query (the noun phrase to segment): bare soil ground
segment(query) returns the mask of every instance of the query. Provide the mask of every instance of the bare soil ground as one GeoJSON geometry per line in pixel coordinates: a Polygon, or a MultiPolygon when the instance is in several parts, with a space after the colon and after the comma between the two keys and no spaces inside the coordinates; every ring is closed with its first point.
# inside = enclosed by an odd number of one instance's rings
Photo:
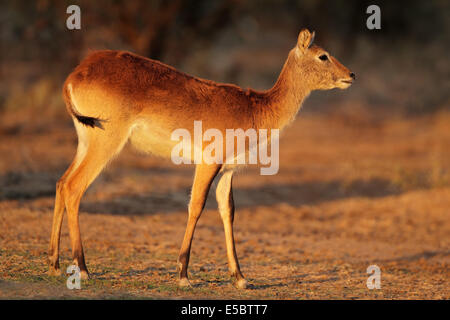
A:
{"type": "MultiPolygon", "coordinates": [[[[66,117],[30,126],[17,115],[4,113],[0,133],[0,298],[148,298],[323,299],[449,299],[450,223],[450,114],[443,113],[417,118],[397,118],[388,120],[360,111],[328,115],[302,114],[282,135],[280,147],[280,172],[274,176],[260,176],[258,168],[251,166],[236,175],[235,182],[236,217],[235,222],[237,248],[242,270],[251,284],[251,289],[237,290],[229,282],[223,229],[212,191],[205,211],[198,224],[191,254],[190,274],[193,288],[179,289],[176,282],[176,259],[187,219],[186,209],[193,175],[193,166],[177,166],[156,157],[140,155],[127,145],[121,155],[101,174],[82,200],[80,219],[87,263],[93,278],[82,282],[82,290],[67,290],[65,282],[67,277],[47,277],[46,255],[52,220],[55,183],[72,160],[76,147],[76,133],[66,117]],[[381,290],[368,290],[366,268],[373,263],[381,268],[381,290]]],[[[61,266],[64,271],[70,263],[69,237],[65,219],[62,232],[61,266]]]]}

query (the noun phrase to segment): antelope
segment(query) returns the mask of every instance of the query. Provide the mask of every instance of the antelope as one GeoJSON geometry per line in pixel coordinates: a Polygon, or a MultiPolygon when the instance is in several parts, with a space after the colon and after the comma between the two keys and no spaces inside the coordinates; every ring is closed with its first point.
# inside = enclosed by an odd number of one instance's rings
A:
{"type": "MultiPolygon", "coordinates": [[[[294,119],[304,100],[313,90],[346,89],[354,82],[356,76],[322,48],[312,44],[315,34],[303,28],[299,34],[297,43],[291,51],[274,86],[267,91],[244,90],[235,85],[218,83],[188,75],[160,62],[128,52],[104,50],[91,52],[66,79],[63,89],[63,96],[68,112],[72,118],[78,137],[78,146],[74,160],[57,183],[53,221],[48,257],[49,274],[56,275],[61,273],[59,265],[59,248],[61,228],[64,211],[67,211],[73,263],[79,267],[82,280],[89,277],[85,261],[79,226],[79,206],[82,196],[88,187],[112,158],[119,153],[128,140],[139,150],[169,158],[175,142],[171,140],[171,133],[178,128],[192,129],[195,120],[202,120],[204,128],[215,128],[225,132],[226,128],[282,129],[294,119]]],[[[187,272],[194,230],[203,210],[210,187],[215,177],[219,176],[216,191],[219,212],[223,222],[229,270],[236,288],[246,288],[248,284],[240,269],[234,242],[233,225],[235,211],[232,190],[232,176],[238,165],[198,163],[195,167],[195,172],[188,209],[188,220],[177,263],[180,286],[190,286],[187,272]]]]}

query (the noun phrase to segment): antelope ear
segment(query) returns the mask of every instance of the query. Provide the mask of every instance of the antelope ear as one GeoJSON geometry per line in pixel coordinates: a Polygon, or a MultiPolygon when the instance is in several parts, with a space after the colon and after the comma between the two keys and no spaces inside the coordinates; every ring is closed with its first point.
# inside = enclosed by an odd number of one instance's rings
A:
{"type": "Polygon", "coordinates": [[[315,34],[315,32],[310,33],[308,29],[302,29],[299,34],[298,39],[298,44],[297,42],[298,47],[304,51],[305,50],[309,48],[312,44],[314,40],[315,34]]]}

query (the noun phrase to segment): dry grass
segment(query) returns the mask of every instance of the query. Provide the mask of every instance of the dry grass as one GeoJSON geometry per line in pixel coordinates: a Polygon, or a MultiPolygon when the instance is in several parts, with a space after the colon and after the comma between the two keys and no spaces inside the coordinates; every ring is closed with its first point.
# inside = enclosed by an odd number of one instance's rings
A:
{"type": "MultiPolygon", "coordinates": [[[[82,202],[80,219],[87,260],[93,279],[82,283],[82,291],[66,290],[64,277],[56,278],[46,276],[45,260],[51,225],[54,184],[72,159],[76,145],[75,130],[66,124],[67,117],[38,121],[31,127],[17,120],[18,113],[3,114],[0,141],[0,298],[133,298],[360,299],[449,299],[450,197],[450,132],[448,128],[450,114],[444,113],[409,119],[375,117],[366,112],[349,111],[335,115],[302,115],[283,135],[280,148],[280,173],[275,176],[259,176],[257,168],[250,167],[235,178],[237,249],[243,271],[252,285],[252,289],[241,291],[234,289],[229,282],[222,225],[213,198],[209,201],[198,226],[194,240],[190,270],[193,289],[179,289],[176,285],[176,258],[187,218],[186,207],[194,168],[186,166],[179,167],[157,158],[138,155],[128,147],[107,169],[88,191],[82,202]],[[376,263],[382,270],[381,290],[368,290],[366,268],[376,263]]],[[[62,269],[70,263],[68,232],[65,222],[62,232],[62,269]]]]}

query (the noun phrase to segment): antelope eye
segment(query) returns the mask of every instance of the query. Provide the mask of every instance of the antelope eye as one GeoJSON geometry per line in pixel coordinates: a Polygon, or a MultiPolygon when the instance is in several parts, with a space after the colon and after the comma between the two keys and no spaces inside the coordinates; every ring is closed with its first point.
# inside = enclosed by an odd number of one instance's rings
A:
{"type": "Polygon", "coordinates": [[[323,61],[324,61],[328,60],[328,56],[325,54],[324,54],[320,56],[319,55],[319,59],[323,61]]]}

